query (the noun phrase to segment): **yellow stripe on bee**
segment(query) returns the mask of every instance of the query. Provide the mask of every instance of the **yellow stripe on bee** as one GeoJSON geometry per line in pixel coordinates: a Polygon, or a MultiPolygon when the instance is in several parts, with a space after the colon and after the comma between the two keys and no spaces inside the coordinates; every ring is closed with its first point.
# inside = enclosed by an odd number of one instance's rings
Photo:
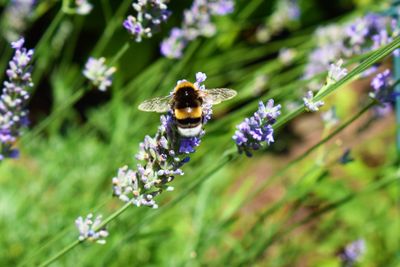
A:
{"type": "Polygon", "coordinates": [[[198,118],[202,116],[202,108],[200,107],[193,107],[195,108],[187,107],[189,108],[175,109],[174,113],[177,120],[181,119],[194,118],[198,118]]]}
{"type": "Polygon", "coordinates": [[[192,83],[187,81],[183,81],[181,82],[177,85],[176,86],[174,89],[174,92],[176,92],[180,89],[182,88],[189,87],[193,88],[194,90],[198,90],[198,88],[192,83]]]}

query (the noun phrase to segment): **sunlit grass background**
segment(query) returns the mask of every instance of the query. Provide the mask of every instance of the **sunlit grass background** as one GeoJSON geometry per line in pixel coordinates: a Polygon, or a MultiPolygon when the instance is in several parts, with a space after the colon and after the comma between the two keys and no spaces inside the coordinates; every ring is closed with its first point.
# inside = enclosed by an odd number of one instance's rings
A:
{"type": "MultiPolygon", "coordinates": [[[[121,26],[123,18],[131,12],[131,1],[93,1],[95,9],[86,17],[62,14],[60,1],[39,1],[25,35],[28,47],[35,47],[36,57],[34,72],[35,89],[29,107],[32,124],[17,144],[21,151],[20,159],[0,162],[0,266],[36,266],[79,237],[74,225],[75,218],[93,211],[108,215],[122,206],[121,201],[112,199],[111,180],[118,168],[126,164],[135,167],[134,156],[144,135],[156,133],[160,115],[139,112],[136,105],[149,97],[167,95],[179,79],[194,80],[195,72],[202,71],[208,75],[206,87],[229,87],[238,91],[238,97],[215,108],[214,119],[205,127],[207,132],[198,150],[184,169],[185,175],[174,180],[175,191],[165,193],[158,198],[159,210],[132,207],[108,225],[109,236],[105,245],[84,243],[59,259],[51,266],[341,266],[338,254],[346,244],[361,238],[365,240],[367,249],[358,266],[400,266],[399,241],[399,169],[396,160],[395,133],[396,127],[393,113],[375,120],[372,111],[366,111],[346,129],[300,160],[295,160],[335,128],[325,129],[320,114],[303,114],[275,133],[276,143],[248,158],[243,155],[228,162],[222,155],[236,147],[231,138],[237,124],[255,111],[259,100],[265,101],[272,97],[283,106],[282,114],[288,114],[291,106],[302,103],[306,83],[300,80],[307,57],[313,46],[312,32],[317,26],[344,20],[380,8],[381,1],[301,1],[302,14],[299,24],[281,32],[267,43],[256,42],[255,33],[258,26],[265,23],[273,8],[273,1],[236,1],[234,14],[215,19],[217,34],[211,38],[201,38],[191,43],[179,61],[160,57],[159,44],[172,27],[180,24],[183,10],[191,5],[191,1],[172,1],[170,8],[173,12],[171,19],[154,38],[138,43],[133,42],[121,26]],[[106,93],[91,88],[81,75],[84,64],[89,56],[104,56],[118,68],[111,88],[106,93]],[[277,58],[279,50],[285,47],[296,48],[298,55],[290,66],[283,65],[277,58]],[[338,161],[346,149],[351,149],[352,162],[344,165],[338,161]],[[128,42],[130,47],[120,56],[116,56],[128,42]]],[[[362,80],[344,85],[327,98],[323,112],[335,105],[341,123],[351,118],[368,102],[369,82],[362,80]]],[[[3,36],[0,44],[2,78],[12,50],[3,36]]],[[[2,1],[3,10],[7,3],[2,1]]]]}

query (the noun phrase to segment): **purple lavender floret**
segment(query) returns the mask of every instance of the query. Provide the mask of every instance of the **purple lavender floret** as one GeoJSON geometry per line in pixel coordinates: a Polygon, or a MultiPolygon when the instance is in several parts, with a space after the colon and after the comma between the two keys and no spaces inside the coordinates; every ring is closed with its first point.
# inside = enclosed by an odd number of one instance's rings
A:
{"type": "Polygon", "coordinates": [[[167,8],[166,1],[164,0],[136,0],[132,5],[136,12],[137,12],[136,16],[129,15],[123,23],[123,27],[134,37],[136,42],[141,42],[143,38],[151,38],[154,32],[159,31],[160,24],[167,21],[171,13],[167,8]]]}
{"type": "Polygon", "coordinates": [[[222,16],[234,12],[234,1],[230,0],[194,0],[192,6],[188,9],[184,11],[184,15],[183,22],[181,27],[172,29],[169,36],[161,44],[161,54],[169,58],[180,58],[183,54],[183,50],[189,42],[201,36],[210,37],[214,35],[216,31],[216,27],[211,20],[213,16],[222,16]]]}
{"type": "Polygon", "coordinates": [[[178,28],[173,28],[170,33],[170,36],[162,41],[160,49],[162,54],[170,58],[178,58],[182,57],[183,53],[183,49],[187,46],[187,41],[182,30],[178,28]]]}
{"type": "Polygon", "coordinates": [[[192,153],[194,152],[196,147],[199,146],[200,142],[200,138],[198,137],[190,137],[188,138],[182,138],[180,142],[179,153],[183,153],[187,154],[192,153]]]}
{"type": "Polygon", "coordinates": [[[24,39],[22,38],[17,41],[10,44],[15,51],[13,58],[9,63],[9,68],[5,71],[8,77],[8,81],[4,81],[2,93],[0,97],[0,141],[1,147],[0,156],[0,160],[7,158],[16,158],[19,154],[17,150],[13,148],[13,144],[21,134],[21,129],[29,124],[28,116],[28,112],[26,109],[27,102],[30,96],[28,90],[33,87],[31,76],[31,70],[30,66],[33,54],[33,50],[28,50],[23,47],[24,43],[24,39]]]}
{"type": "Polygon", "coordinates": [[[366,249],[366,245],[364,240],[363,239],[359,239],[347,245],[340,254],[340,257],[344,266],[349,267],[353,266],[356,262],[360,260],[360,259],[365,253],[366,249]]]}
{"type": "Polygon", "coordinates": [[[393,84],[392,74],[390,70],[391,69],[386,69],[386,70],[382,72],[377,74],[372,80],[371,83],[372,91],[370,94],[370,96],[378,101],[383,104],[383,103],[387,103],[393,100],[394,99],[392,90],[393,84]]]}
{"type": "Polygon", "coordinates": [[[272,125],[276,122],[276,118],[280,115],[281,105],[274,106],[274,100],[270,99],[265,105],[260,100],[258,109],[252,117],[246,119],[241,123],[237,126],[237,130],[233,136],[233,140],[235,141],[239,151],[239,153],[245,152],[248,157],[252,156],[251,150],[257,150],[261,148],[264,141],[268,145],[274,142],[272,125]]]}
{"type": "MultiPolygon", "coordinates": [[[[176,176],[180,176],[184,174],[181,167],[190,160],[189,154],[194,153],[196,149],[200,144],[201,139],[206,132],[202,131],[199,136],[189,138],[180,136],[177,131],[174,117],[171,110],[168,113],[160,117],[160,125],[156,134],[154,137],[146,136],[143,141],[139,146],[139,151],[135,158],[140,162],[137,166],[136,170],[132,170],[125,166],[119,169],[117,176],[113,178],[113,193],[123,201],[132,203],[137,206],[148,206],[154,208],[158,207],[154,199],[157,195],[161,194],[164,190],[170,191],[174,188],[168,185],[176,176]]],[[[196,76],[196,85],[201,91],[205,86],[201,84],[206,80],[206,75],[199,72],[196,76]]],[[[203,124],[205,124],[212,114],[210,108],[207,104],[203,104],[203,124]]]]}

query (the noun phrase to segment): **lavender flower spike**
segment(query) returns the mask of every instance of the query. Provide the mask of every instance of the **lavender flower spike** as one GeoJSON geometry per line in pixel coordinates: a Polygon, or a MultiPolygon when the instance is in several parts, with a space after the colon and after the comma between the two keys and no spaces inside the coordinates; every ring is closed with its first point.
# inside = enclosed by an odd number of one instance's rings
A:
{"type": "Polygon", "coordinates": [[[79,238],[77,238],[81,241],[87,240],[101,244],[105,244],[106,242],[105,238],[107,237],[109,233],[104,229],[97,229],[101,224],[102,215],[97,216],[93,221],[93,214],[90,213],[84,220],[81,216],[75,220],[75,224],[79,232],[79,238]]]}
{"type": "MultiPolygon", "coordinates": [[[[136,158],[139,162],[134,170],[130,169],[126,166],[119,169],[117,176],[112,179],[113,187],[113,194],[124,202],[131,203],[136,206],[146,206],[154,208],[159,207],[155,201],[155,197],[165,191],[172,191],[173,187],[167,185],[176,177],[184,174],[181,167],[190,160],[189,154],[194,153],[196,149],[200,144],[201,138],[206,133],[202,131],[199,136],[193,137],[183,137],[178,134],[174,118],[171,110],[165,115],[160,116],[161,123],[155,136],[154,137],[146,136],[140,146],[136,158]]],[[[206,87],[202,84],[206,79],[206,75],[200,72],[196,74],[196,86],[203,91],[206,87]]],[[[207,123],[211,116],[211,107],[205,103],[203,105],[203,125],[207,123]]]]}
{"type": "Polygon", "coordinates": [[[154,32],[157,31],[161,23],[166,22],[171,12],[167,9],[166,0],[138,0],[132,4],[133,7],[138,14],[135,16],[129,15],[123,23],[124,28],[134,37],[136,42],[141,42],[143,38],[151,38],[154,32]]]}
{"type": "Polygon", "coordinates": [[[264,141],[268,145],[273,142],[274,142],[272,125],[275,123],[277,117],[280,115],[281,105],[274,106],[274,100],[270,99],[265,106],[260,100],[259,105],[259,109],[255,112],[253,116],[245,119],[242,123],[237,126],[237,130],[233,136],[233,140],[235,141],[239,151],[239,153],[245,152],[247,156],[251,157],[251,150],[257,150],[261,148],[264,141]]]}
{"type": "Polygon", "coordinates": [[[85,68],[83,72],[84,76],[90,80],[95,87],[102,91],[106,91],[106,89],[112,85],[112,76],[116,70],[116,68],[114,67],[109,67],[105,65],[105,58],[101,58],[97,59],[93,58],[89,58],[85,66],[85,68]]]}
{"type": "Polygon", "coordinates": [[[18,151],[12,148],[13,144],[21,134],[21,128],[28,126],[28,112],[26,109],[27,102],[30,96],[28,90],[33,87],[31,76],[31,70],[30,66],[33,54],[33,50],[28,50],[23,47],[24,43],[24,39],[22,38],[19,40],[12,43],[12,48],[15,49],[15,53],[12,59],[9,63],[9,67],[6,72],[8,80],[3,83],[3,89],[0,98],[0,143],[1,147],[0,154],[0,161],[7,157],[14,158],[18,156],[18,151]]]}
{"type": "Polygon", "coordinates": [[[324,103],[325,102],[321,101],[314,102],[313,97],[314,99],[313,93],[312,91],[308,91],[306,95],[303,99],[304,104],[307,111],[311,112],[315,112],[319,110],[320,107],[324,105],[324,103]]]}

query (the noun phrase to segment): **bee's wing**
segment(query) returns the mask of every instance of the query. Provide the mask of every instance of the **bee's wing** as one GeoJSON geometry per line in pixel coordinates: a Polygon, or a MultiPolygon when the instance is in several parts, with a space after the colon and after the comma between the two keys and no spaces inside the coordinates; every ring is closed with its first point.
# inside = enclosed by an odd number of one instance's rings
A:
{"type": "Polygon", "coordinates": [[[237,92],[235,90],[226,88],[216,88],[212,89],[205,90],[204,89],[205,93],[204,99],[206,103],[209,103],[214,105],[230,99],[236,96],[237,94],[237,92]]]}
{"type": "Polygon", "coordinates": [[[172,96],[166,96],[162,97],[158,97],[151,99],[145,101],[141,103],[138,107],[139,110],[149,112],[155,112],[162,113],[167,112],[170,108],[170,103],[172,96]]]}

